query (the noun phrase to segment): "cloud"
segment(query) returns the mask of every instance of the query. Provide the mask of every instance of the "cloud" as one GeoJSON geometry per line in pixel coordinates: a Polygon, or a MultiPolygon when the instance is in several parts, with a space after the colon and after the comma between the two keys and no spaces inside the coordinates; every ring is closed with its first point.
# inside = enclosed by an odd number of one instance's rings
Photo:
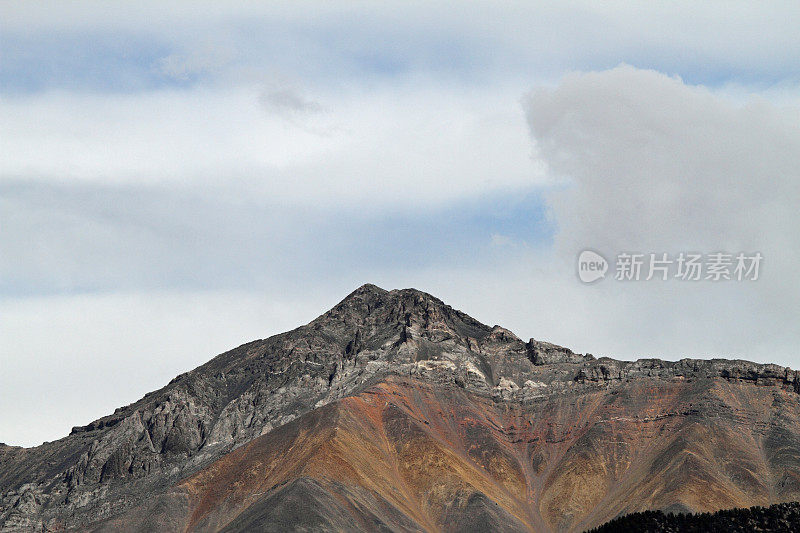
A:
{"type": "Polygon", "coordinates": [[[211,197],[192,189],[132,185],[111,187],[92,184],[15,183],[0,184],[0,224],[5,230],[0,236],[0,295],[23,296],[111,291],[216,290],[271,290],[293,286],[313,291],[313,286],[346,279],[345,287],[361,284],[371,273],[397,263],[408,269],[466,261],[479,264],[499,231],[530,247],[547,247],[552,230],[544,216],[541,195],[534,192],[512,196],[500,194],[438,207],[401,206],[376,212],[347,205],[313,209],[295,205],[282,206],[256,199],[228,199],[211,197]]]}
{"type": "Polygon", "coordinates": [[[555,81],[566,71],[607,69],[622,61],[682,76],[691,82],[717,86],[734,83],[763,88],[787,81],[796,86],[800,78],[796,57],[800,42],[797,32],[800,14],[790,2],[731,6],[723,2],[652,4],[637,6],[615,2],[518,2],[499,9],[491,1],[466,2],[456,11],[447,2],[384,2],[378,3],[298,2],[141,2],[112,9],[99,1],[6,3],[0,25],[0,43],[5,51],[0,71],[0,87],[52,90],[76,88],[127,92],[153,89],[155,79],[142,84],[143,73],[128,63],[141,59],[149,69],[155,60],[164,72],[184,83],[233,85],[276,72],[316,83],[345,86],[377,79],[395,79],[422,74],[488,83],[499,78],[532,81],[530,76],[555,81]],[[236,54],[223,69],[208,43],[223,43],[236,54]],[[156,44],[140,58],[148,43],[156,44]]]}
{"type": "Polygon", "coordinates": [[[541,157],[546,161],[551,172],[571,180],[568,186],[550,196],[560,228],[557,244],[570,254],[581,247],[594,246],[607,251],[630,249],[675,251],[689,249],[763,250],[771,253],[774,270],[799,247],[796,233],[790,230],[800,219],[790,199],[800,196],[800,133],[798,108],[780,108],[756,99],[741,106],[702,88],[685,85],[680,79],[623,66],[609,71],[568,76],[558,88],[533,90],[527,101],[529,123],[541,157]]]}
{"type": "Polygon", "coordinates": [[[263,92],[258,100],[269,110],[275,109],[291,113],[316,113],[322,111],[322,106],[317,102],[308,99],[301,93],[295,89],[287,88],[280,88],[263,92]]]}
{"type": "Polygon", "coordinates": [[[45,93],[0,100],[0,130],[8,155],[0,163],[0,180],[69,183],[180,185],[224,197],[257,198],[277,204],[324,206],[360,203],[360,209],[378,209],[399,204],[438,205],[500,191],[507,192],[543,183],[543,176],[531,158],[525,120],[516,91],[496,88],[474,91],[447,84],[383,85],[370,90],[324,91],[311,100],[296,90],[270,86],[265,96],[263,85],[213,89],[171,90],[121,95],[45,93]]]}
{"type": "Polygon", "coordinates": [[[548,196],[558,228],[554,241],[556,253],[567,269],[581,249],[593,248],[614,259],[619,252],[760,252],[765,256],[761,279],[751,283],[719,283],[645,282],[626,284],[607,280],[591,288],[581,287],[583,315],[574,316],[576,329],[590,330],[598,338],[597,349],[617,355],[725,355],[797,365],[796,350],[800,334],[795,326],[800,287],[795,281],[800,237],[794,230],[800,223],[794,200],[800,196],[800,115],[797,108],[778,107],[754,97],[744,104],[656,72],[623,66],[608,71],[569,74],[558,87],[534,89],[526,100],[528,119],[538,155],[565,184],[548,196]]]}
{"type": "Polygon", "coordinates": [[[178,53],[173,53],[159,59],[155,64],[156,69],[161,73],[171,78],[181,81],[187,81],[196,76],[213,73],[232,62],[235,56],[235,49],[229,44],[206,42],[200,42],[195,49],[178,53]]]}

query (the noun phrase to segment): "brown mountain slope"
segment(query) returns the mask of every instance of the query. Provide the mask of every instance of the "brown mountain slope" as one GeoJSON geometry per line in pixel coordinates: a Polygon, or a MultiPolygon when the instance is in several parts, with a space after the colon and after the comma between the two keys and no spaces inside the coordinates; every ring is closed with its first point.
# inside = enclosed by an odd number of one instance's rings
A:
{"type": "Polygon", "coordinates": [[[800,375],[789,368],[732,360],[622,361],[577,354],[566,348],[532,339],[526,343],[504,328],[486,326],[428,294],[412,289],[388,291],[365,284],[317,319],[294,330],[240,346],[175,379],[161,389],[92,423],[74,428],[69,436],[31,449],[0,445],[0,532],[112,529],[147,531],[286,529],[384,530],[497,529],[569,530],[597,524],[620,513],[650,508],[704,510],[798,499],[800,456],[800,375]]]}
{"type": "Polygon", "coordinates": [[[774,387],[714,380],[635,383],[623,390],[602,389],[526,403],[497,402],[454,386],[434,386],[412,378],[392,377],[360,393],[316,410],[232,452],[172,488],[155,506],[135,510],[98,530],[143,530],[145,517],[151,526],[160,524],[193,531],[275,531],[311,529],[419,531],[576,531],[602,524],[617,515],[647,509],[706,511],[800,499],[800,404],[797,394],[774,387]]]}

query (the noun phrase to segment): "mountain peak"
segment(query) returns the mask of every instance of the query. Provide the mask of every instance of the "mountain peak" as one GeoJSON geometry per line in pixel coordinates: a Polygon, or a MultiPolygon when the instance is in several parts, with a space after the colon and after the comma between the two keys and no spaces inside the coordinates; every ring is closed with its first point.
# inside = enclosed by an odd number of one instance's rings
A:
{"type": "Polygon", "coordinates": [[[312,325],[326,319],[332,319],[343,322],[359,322],[368,315],[375,309],[384,305],[389,299],[389,292],[373,284],[367,283],[354,290],[332,308],[312,322],[312,325]]]}
{"type": "Polygon", "coordinates": [[[353,296],[365,294],[378,294],[380,295],[389,293],[386,290],[371,283],[365,283],[356,289],[349,295],[345,299],[353,296]]]}
{"type": "Polygon", "coordinates": [[[373,332],[387,326],[391,328],[415,328],[446,330],[462,337],[484,338],[491,332],[491,328],[479,322],[466,314],[454,309],[429,293],[413,288],[386,290],[368,283],[357,288],[330,310],[311,323],[312,327],[331,326],[343,333],[345,330],[353,333],[365,327],[373,332]]]}
{"type": "Polygon", "coordinates": [[[378,301],[385,301],[391,292],[370,283],[366,283],[354,290],[338,303],[332,310],[341,307],[359,307],[366,303],[375,303],[378,301]]]}

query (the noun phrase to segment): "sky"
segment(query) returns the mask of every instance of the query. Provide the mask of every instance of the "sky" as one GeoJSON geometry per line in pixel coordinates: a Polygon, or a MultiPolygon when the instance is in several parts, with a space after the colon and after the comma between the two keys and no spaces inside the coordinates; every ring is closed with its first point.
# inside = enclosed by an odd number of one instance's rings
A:
{"type": "Polygon", "coordinates": [[[800,8],[793,2],[465,2],[457,9],[445,2],[0,2],[0,443],[30,446],[59,437],[130,402],[227,349],[308,323],[362,284],[425,290],[489,325],[500,324],[524,338],[547,340],[602,357],[728,357],[800,367],[800,288],[796,265],[800,263],[800,32],[800,8]],[[615,280],[618,254],[719,253],[763,255],[757,280],[615,280]],[[577,256],[588,248],[609,262],[607,277],[586,285],[577,277],[577,256]]]}

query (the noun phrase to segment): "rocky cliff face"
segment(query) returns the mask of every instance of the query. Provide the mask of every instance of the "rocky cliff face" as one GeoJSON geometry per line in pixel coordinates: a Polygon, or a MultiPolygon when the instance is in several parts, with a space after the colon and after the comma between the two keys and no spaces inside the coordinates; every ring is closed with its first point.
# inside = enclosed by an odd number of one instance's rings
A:
{"type": "Polygon", "coordinates": [[[511,530],[568,530],[597,525],[621,513],[654,508],[702,511],[800,499],[800,377],[788,368],[739,361],[701,360],[623,362],[573,353],[568,349],[532,339],[526,343],[504,328],[484,325],[427,294],[414,290],[387,291],[367,284],[310,324],[280,335],[242,345],[177,378],[163,388],[56,441],[28,449],[0,445],[0,531],[63,530],[67,529],[241,531],[257,527],[281,530],[292,524],[339,529],[462,530],[479,525],[511,530]]]}

